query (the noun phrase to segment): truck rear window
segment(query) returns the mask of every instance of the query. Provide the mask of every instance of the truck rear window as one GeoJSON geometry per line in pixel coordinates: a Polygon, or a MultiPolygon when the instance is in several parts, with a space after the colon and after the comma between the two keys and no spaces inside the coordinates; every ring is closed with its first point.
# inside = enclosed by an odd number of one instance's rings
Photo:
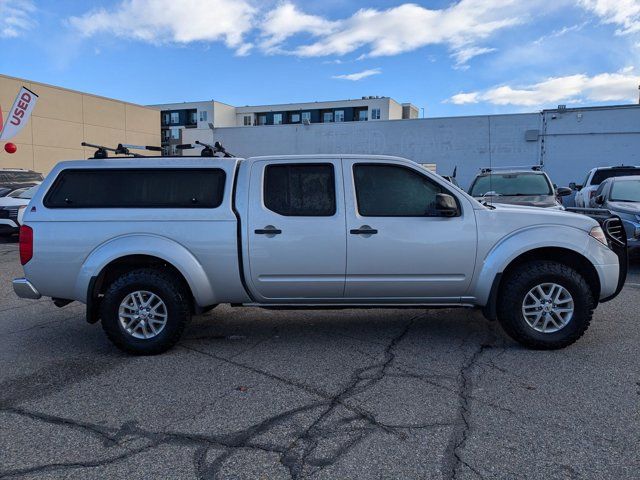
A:
{"type": "Polygon", "coordinates": [[[205,169],[70,169],[61,172],[44,198],[44,205],[48,208],[216,208],[222,203],[226,176],[222,169],[214,168],[205,169]]]}
{"type": "Polygon", "coordinates": [[[591,183],[591,185],[599,185],[605,180],[609,178],[618,177],[631,176],[636,175],[640,175],[640,168],[628,167],[623,168],[614,168],[598,170],[594,173],[591,183]]]}
{"type": "Polygon", "coordinates": [[[39,173],[29,171],[21,172],[5,172],[0,171],[0,184],[16,183],[39,182],[43,181],[43,175],[39,173]]]}

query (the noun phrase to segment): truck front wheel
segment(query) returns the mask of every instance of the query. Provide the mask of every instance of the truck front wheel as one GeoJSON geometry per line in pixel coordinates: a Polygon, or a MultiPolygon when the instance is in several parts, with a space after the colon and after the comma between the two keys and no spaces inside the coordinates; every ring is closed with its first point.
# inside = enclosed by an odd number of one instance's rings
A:
{"type": "Polygon", "coordinates": [[[123,274],[108,287],[101,302],[100,313],[103,329],[110,340],[119,348],[128,353],[139,355],[150,355],[162,353],[177,343],[191,316],[190,306],[187,295],[181,284],[165,272],[155,269],[138,269],[123,274]]]}
{"type": "Polygon", "coordinates": [[[595,300],[592,292],[582,275],[567,265],[550,261],[532,261],[520,266],[503,280],[497,307],[498,319],[506,333],[516,341],[529,348],[549,350],[563,348],[577,341],[588,329],[595,305],[595,300]]]}

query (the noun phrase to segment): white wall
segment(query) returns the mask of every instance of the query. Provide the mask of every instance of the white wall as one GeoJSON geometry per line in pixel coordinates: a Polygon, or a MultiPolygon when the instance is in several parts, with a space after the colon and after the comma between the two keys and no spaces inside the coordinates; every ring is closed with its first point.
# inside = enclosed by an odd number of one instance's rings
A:
{"type": "MultiPolygon", "coordinates": [[[[213,119],[209,120],[211,122],[216,126],[224,127],[236,125],[236,111],[235,107],[219,102],[214,102],[214,114],[213,119]]],[[[208,128],[208,124],[203,126],[198,125],[198,128],[208,128]]]]}
{"type": "Polygon", "coordinates": [[[400,120],[369,122],[347,122],[340,124],[284,125],[272,126],[221,128],[205,132],[185,130],[185,143],[197,138],[221,141],[228,150],[241,157],[261,155],[339,153],[386,154],[409,158],[419,163],[436,163],[438,173],[449,174],[458,166],[458,179],[463,188],[467,188],[480,167],[495,166],[529,166],[539,163],[544,146],[545,169],[557,184],[566,185],[572,181],[580,182],[591,167],[604,165],[627,164],[640,164],[640,107],[628,109],[582,110],[580,119],[575,112],[556,114],[556,119],[551,119],[552,113],[546,113],[547,133],[536,141],[525,141],[525,131],[539,129],[543,134],[543,116],[539,113],[506,115],[400,120]]]}

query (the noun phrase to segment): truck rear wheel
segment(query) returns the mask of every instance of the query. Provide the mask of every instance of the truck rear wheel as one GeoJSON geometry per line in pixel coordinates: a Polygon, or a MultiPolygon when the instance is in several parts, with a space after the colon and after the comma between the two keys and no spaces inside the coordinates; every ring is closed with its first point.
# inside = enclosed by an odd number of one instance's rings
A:
{"type": "Polygon", "coordinates": [[[187,293],[181,283],[163,271],[154,269],[139,269],[125,273],[115,280],[107,289],[101,304],[100,313],[103,328],[108,338],[119,348],[128,353],[139,355],[152,355],[162,353],[177,343],[191,316],[190,306],[187,293]]]}
{"type": "Polygon", "coordinates": [[[563,348],[577,341],[587,330],[591,321],[595,302],[593,294],[585,279],[575,270],[566,265],[550,261],[533,261],[522,265],[514,272],[504,279],[497,306],[498,319],[506,333],[515,340],[528,348],[549,350],[563,348]]]}

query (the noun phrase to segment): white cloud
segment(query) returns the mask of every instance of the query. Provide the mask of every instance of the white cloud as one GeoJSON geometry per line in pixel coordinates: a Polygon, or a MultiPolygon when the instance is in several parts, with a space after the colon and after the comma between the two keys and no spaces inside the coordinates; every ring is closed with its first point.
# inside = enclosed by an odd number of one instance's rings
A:
{"type": "Polygon", "coordinates": [[[270,53],[282,53],[279,47],[284,41],[293,36],[300,33],[306,33],[317,36],[329,34],[337,28],[338,23],[330,21],[318,16],[306,14],[290,3],[283,3],[266,15],[261,25],[262,37],[263,38],[262,49],[270,53]]]}
{"type": "Polygon", "coordinates": [[[0,0],[0,38],[13,38],[18,37],[34,27],[36,23],[34,17],[37,9],[31,0],[0,0]]]}
{"type": "Polygon", "coordinates": [[[428,45],[440,44],[450,48],[453,56],[460,65],[477,55],[494,50],[477,44],[499,31],[525,22],[529,14],[544,6],[542,0],[461,0],[447,8],[431,9],[415,4],[406,3],[386,10],[362,9],[346,19],[331,21],[318,16],[307,15],[288,2],[283,4],[267,16],[261,28],[266,49],[283,51],[303,57],[309,57],[348,54],[360,49],[366,49],[369,57],[397,55],[428,45]],[[309,34],[316,39],[287,49],[284,44],[289,37],[301,33],[309,34]]]}
{"type": "Polygon", "coordinates": [[[379,67],[374,69],[370,69],[359,72],[349,74],[337,75],[331,78],[353,81],[358,81],[371,76],[377,75],[382,73],[382,71],[379,67]]]}
{"type": "Polygon", "coordinates": [[[461,67],[465,66],[469,60],[477,56],[492,52],[496,50],[495,48],[491,48],[470,46],[471,47],[464,47],[458,50],[452,55],[456,62],[456,66],[461,67]]]}
{"type": "Polygon", "coordinates": [[[69,23],[85,36],[91,36],[102,33],[106,33],[127,38],[132,38],[152,43],[188,43],[196,41],[223,41],[228,47],[236,49],[239,55],[245,55],[252,46],[244,42],[244,35],[252,29],[256,13],[255,8],[246,0],[123,0],[114,8],[109,10],[102,8],[91,11],[81,16],[69,18],[69,23]]]}
{"type": "Polygon", "coordinates": [[[640,32],[640,1],[636,0],[578,0],[579,4],[583,7],[599,16],[604,23],[619,25],[618,33],[622,34],[635,33],[640,32]]]}
{"type": "Polygon", "coordinates": [[[483,91],[461,93],[451,97],[448,102],[460,105],[465,104],[485,102],[497,105],[538,106],[543,106],[560,102],[572,103],[597,102],[627,101],[632,102],[637,99],[638,86],[640,82],[640,75],[636,74],[632,66],[614,73],[604,73],[589,77],[583,74],[579,74],[561,77],[553,77],[538,83],[514,88],[507,85],[500,86],[483,91]]]}

